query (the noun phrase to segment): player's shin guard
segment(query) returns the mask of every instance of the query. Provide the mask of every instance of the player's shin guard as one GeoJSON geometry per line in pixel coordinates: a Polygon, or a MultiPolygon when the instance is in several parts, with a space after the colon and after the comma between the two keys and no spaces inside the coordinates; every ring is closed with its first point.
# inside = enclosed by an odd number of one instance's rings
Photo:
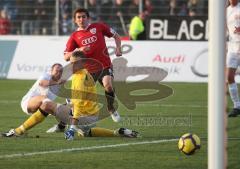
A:
{"type": "Polygon", "coordinates": [[[26,131],[30,129],[36,125],[42,122],[48,114],[47,113],[42,111],[43,110],[38,110],[38,111],[32,114],[22,125],[15,129],[15,132],[19,135],[23,134],[26,131]]]}
{"type": "Polygon", "coordinates": [[[114,105],[115,95],[114,91],[110,92],[105,91],[105,97],[106,95],[107,103],[108,111],[113,112],[115,111],[114,105]]]}
{"type": "Polygon", "coordinates": [[[115,137],[116,135],[113,130],[103,128],[95,127],[93,128],[91,128],[89,134],[89,136],[94,137],[115,137]]]}

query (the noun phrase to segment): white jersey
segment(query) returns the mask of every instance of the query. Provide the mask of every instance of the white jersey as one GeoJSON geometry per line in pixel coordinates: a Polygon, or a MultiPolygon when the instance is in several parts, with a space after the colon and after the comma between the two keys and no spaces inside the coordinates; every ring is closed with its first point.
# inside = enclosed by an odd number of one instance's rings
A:
{"type": "Polygon", "coordinates": [[[227,25],[229,36],[229,40],[228,51],[233,52],[235,52],[240,53],[240,33],[234,33],[235,29],[235,27],[240,27],[240,4],[239,2],[236,6],[232,7],[231,5],[227,7],[227,25]]]}
{"type": "Polygon", "coordinates": [[[44,95],[51,100],[54,100],[57,96],[53,93],[57,93],[59,90],[59,85],[55,85],[51,86],[51,90],[49,87],[43,87],[39,85],[40,81],[43,80],[51,80],[51,74],[49,73],[44,73],[34,84],[32,87],[28,92],[23,98],[30,97],[38,96],[40,95],[44,95]],[[53,91],[55,92],[52,92],[53,91]]]}

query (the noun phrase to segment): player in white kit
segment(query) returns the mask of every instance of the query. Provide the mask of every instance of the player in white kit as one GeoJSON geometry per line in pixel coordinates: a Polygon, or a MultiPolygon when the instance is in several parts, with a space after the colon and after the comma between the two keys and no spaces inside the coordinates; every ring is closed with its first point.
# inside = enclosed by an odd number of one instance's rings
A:
{"type": "Polygon", "coordinates": [[[57,109],[60,105],[53,102],[57,96],[53,93],[57,93],[57,92],[61,86],[59,85],[65,83],[65,80],[61,80],[62,73],[63,69],[62,65],[58,63],[54,63],[51,68],[51,71],[45,73],[38,79],[27,93],[22,99],[21,103],[21,107],[24,112],[29,115],[31,115],[26,121],[17,128],[13,129],[12,129],[8,132],[2,134],[2,136],[6,137],[19,136],[25,133],[25,132],[43,121],[48,114],[56,115],[57,109]]]}
{"type": "Polygon", "coordinates": [[[240,103],[237,84],[235,81],[235,74],[237,69],[240,64],[240,3],[236,0],[229,0],[229,4],[230,4],[227,8],[227,26],[229,38],[228,48],[227,57],[227,64],[226,62],[227,68],[227,76],[229,91],[232,102],[233,100],[234,107],[232,111],[228,114],[228,117],[235,117],[239,115],[240,115],[240,103]]]}

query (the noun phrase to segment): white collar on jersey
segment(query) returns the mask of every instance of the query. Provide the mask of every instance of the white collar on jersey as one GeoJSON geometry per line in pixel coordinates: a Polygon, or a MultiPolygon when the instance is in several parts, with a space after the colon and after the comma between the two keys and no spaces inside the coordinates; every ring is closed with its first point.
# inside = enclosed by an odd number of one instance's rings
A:
{"type": "Polygon", "coordinates": [[[87,30],[88,28],[91,24],[90,23],[85,27],[87,28],[83,29],[77,28],[77,31],[83,30],[87,30]]]}

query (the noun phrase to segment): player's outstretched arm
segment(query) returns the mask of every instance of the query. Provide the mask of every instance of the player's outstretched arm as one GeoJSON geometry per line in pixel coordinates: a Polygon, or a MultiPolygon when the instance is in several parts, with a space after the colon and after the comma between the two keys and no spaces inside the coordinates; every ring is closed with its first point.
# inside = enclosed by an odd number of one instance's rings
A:
{"type": "Polygon", "coordinates": [[[39,83],[40,86],[45,87],[51,86],[54,85],[58,85],[62,84],[66,82],[66,80],[61,79],[57,81],[51,80],[41,80],[39,83]]]}

